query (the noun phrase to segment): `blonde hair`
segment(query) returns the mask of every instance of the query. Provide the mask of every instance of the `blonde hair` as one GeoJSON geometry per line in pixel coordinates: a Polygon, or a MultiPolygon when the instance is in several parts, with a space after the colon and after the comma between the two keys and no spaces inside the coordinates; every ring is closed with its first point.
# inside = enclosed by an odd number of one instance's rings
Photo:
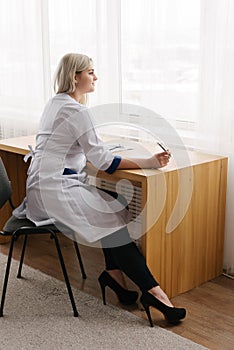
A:
{"type": "MultiPolygon", "coordinates": [[[[74,78],[75,74],[78,74],[87,69],[92,63],[92,59],[85,55],[73,53],[70,53],[63,56],[59,64],[55,73],[54,82],[54,90],[56,94],[61,93],[73,93],[75,90],[75,83],[74,78]]],[[[82,97],[80,102],[85,105],[87,101],[86,93],[82,97]]]]}

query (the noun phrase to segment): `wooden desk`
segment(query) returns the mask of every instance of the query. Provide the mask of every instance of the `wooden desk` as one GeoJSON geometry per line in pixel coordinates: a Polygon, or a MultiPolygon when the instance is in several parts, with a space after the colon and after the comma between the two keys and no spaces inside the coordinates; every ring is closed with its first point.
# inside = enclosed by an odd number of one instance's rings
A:
{"type": "MultiPolygon", "coordinates": [[[[137,188],[141,189],[141,204],[143,209],[147,205],[142,221],[142,229],[148,231],[141,239],[142,250],[148,265],[154,275],[168,295],[172,297],[189,290],[215,277],[219,276],[222,272],[225,212],[227,168],[227,158],[195,152],[189,152],[191,167],[183,166],[178,169],[173,164],[161,170],[117,170],[112,176],[99,171],[98,176],[105,181],[116,182],[122,179],[127,179],[137,188]],[[170,233],[166,233],[166,227],[177,198],[179,177],[186,177],[188,170],[193,173],[193,190],[191,200],[185,215],[179,225],[170,233]],[[152,217],[160,204],[165,198],[165,202],[156,222],[152,224],[152,217]],[[165,184],[167,191],[161,191],[165,184]]],[[[7,169],[13,188],[13,201],[18,205],[25,196],[25,183],[28,164],[24,164],[23,157],[28,151],[28,144],[35,145],[34,137],[30,136],[0,141],[0,155],[7,169]]],[[[10,210],[7,206],[1,210],[0,223],[0,229],[10,214],[10,210]]],[[[92,175],[92,167],[89,171],[92,175]]]]}

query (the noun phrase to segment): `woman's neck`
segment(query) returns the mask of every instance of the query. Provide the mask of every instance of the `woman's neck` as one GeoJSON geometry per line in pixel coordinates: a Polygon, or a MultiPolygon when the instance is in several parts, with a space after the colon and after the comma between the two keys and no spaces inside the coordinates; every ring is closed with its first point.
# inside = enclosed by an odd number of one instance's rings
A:
{"type": "Polygon", "coordinates": [[[72,98],[74,99],[79,103],[80,103],[82,96],[77,93],[78,92],[75,92],[67,94],[72,98]]]}

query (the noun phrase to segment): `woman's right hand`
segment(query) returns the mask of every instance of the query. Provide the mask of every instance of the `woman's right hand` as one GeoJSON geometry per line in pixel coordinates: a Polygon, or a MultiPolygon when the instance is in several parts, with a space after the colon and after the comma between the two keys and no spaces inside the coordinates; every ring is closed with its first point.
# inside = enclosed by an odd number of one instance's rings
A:
{"type": "Polygon", "coordinates": [[[165,167],[168,163],[171,157],[171,155],[169,151],[163,151],[165,152],[158,153],[149,158],[133,158],[125,159],[127,158],[122,158],[120,163],[118,167],[118,169],[146,169],[153,168],[155,169],[165,167]]]}
{"type": "Polygon", "coordinates": [[[151,157],[150,160],[152,163],[152,168],[160,168],[164,167],[169,163],[171,156],[170,152],[168,151],[163,151],[165,152],[158,153],[151,157]]]}

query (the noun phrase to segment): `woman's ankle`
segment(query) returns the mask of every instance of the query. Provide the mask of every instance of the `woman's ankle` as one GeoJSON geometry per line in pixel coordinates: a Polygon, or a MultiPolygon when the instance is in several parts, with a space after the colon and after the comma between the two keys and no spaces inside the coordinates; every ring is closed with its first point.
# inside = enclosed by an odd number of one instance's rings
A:
{"type": "Polygon", "coordinates": [[[127,289],[127,287],[125,279],[123,274],[121,270],[117,269],[112,269],[114,270],[106,270],[111,277],[119,284],[125,289],[127,289]]]}

